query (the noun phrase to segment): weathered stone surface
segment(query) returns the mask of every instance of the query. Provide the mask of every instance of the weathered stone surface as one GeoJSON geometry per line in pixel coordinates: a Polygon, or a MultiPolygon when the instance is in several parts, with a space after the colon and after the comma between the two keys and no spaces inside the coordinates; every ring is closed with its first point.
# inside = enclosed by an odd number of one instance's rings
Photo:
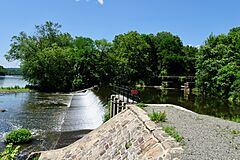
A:
{"type": "Polygon", "coordinates": [[[149,120],[146,113],[141,109],[135,106],[128,106],[129,109],[126,110],[113,117],[113,118],[98,128],[74,143],[64,148],[56,150],[41,152],[40,160],[46,159],[53,160],[72,160],[99,159],[104,160],[117,159],[121,160],[126,159],[130,160],[153,159],[166,159],[179,158],[182,151],[182,148],[170,137],[165,134],[161,127],[157,127],[156,124],[149,120]]]}

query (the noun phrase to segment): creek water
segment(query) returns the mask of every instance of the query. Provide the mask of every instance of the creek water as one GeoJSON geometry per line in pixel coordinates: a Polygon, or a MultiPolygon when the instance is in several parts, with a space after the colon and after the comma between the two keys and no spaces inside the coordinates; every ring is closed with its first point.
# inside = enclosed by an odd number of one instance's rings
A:
{"type": "MultiPolygon", "coordinates": [[[[17,159],[25,159],[27,154],[33,151],[46,150],[62,147],[80,138],[89,132],[102,124],[102,118],[105,109],[104,104],[92,91],[88,91],[84,99],[82,96],[74,97],[72,93],[67,94],[59,93],[42,93],[38,92],[16,93],[0,93],[0,109],[5,109],[7,112],[0,112],[0,152],[5,148],[4,137],[7,132],[20,128],[26,128],[31,130],[34,134],[34,140],[29,144],[20,146],[23,150],[17,159]]],[[[14,77],[4,77],[4,82],[0,83],[0,87],[12,87],[16,85],[24,87],[27,83],[20,78],[22,77],[14,77]],[[14,79],[16,83],[13,83],[14,79]]]]}
{"type": "MultiPolygon", "coordinates": [[[[5,109],[8,111],[0,113],[0,151],[2,151],[5,145],[3,142],[4,140],[4,135],[11,130],[19,128],[27,128],[34,132],[34,139],[30,145],[23,146],[25,149],[22,157],[32,151],[45,150],[57,148],[67,145],[77,139],[78,139],[100,125],[102,116],[111,94],[112,94],[111,87],[106,86],[95,90],[89,91],[87,99],[83,99],[80,97],[76,98],[72,101],[72,94],[51,93],[42,93],[36,92],[24,93],[0,94],[0,109],[5,109]],[[85,106],[94,106],[90,109],[85,106]],[[71,102],[73,106],[69,108],[71,102]]],[[[238,105],[229,103],[220,99],[208,98],[203,98],[192,93],[186,94],[181,89],[167,90],[163,90],[152,88],[145,88],[140,95],[142,103],[166,103],[179,105],[198,113],[227,118],[235,117],[240,115],[240,106],[238,105]]],[[[21,77],[8,76],[0,79],[0,87],[11,87],[17,85],[23,87],[28,83],[22,80],[21,77]]]]}
{"type": "Polygon", "coordinates": [[[4,87],[13,87],[15,86],[24,87],[29,83],[21,78],[23,77],[21,76],[0,76],[0,88],[2,87],[6,88],[4,87]]]}

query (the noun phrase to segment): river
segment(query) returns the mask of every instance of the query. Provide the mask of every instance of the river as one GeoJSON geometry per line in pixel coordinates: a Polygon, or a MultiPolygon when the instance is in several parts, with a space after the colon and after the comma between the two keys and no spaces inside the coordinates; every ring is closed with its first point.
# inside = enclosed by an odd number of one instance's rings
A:
{"type": "MultiPolygon", "coordinates": [[[[11,130],[19,128],[27,128],[34,132],[35,139],[30,146],[25,146],[29,151],[38,150],[44,150],[56,148],[66,145],[76,139],[81,138],[79,135],[83,135],[95,128],[86,126],[83,128],[77,128],[81,131],[74,131],[68,132],[68,130],[61,131],[61,127],[68,112],[72,115],[84,115],[94,113],[94,115],[99,117],[94,119],[101,119],[103,112],[112,92],[110,87],[102,87],[98,90],[90,91],[89,101],[94,101],[96,106],[96,110],[89,110],[86,112],[77,114],[76,106],[71,112],[71,108],[68,107],[71,101],[72,94],[53,93],[41,93],[37,92],[23,93],[0,94],[0,109],[6,109],[7,112],[0,113],[0,152],[4,147],[4,135],[11,130]],[[59,139],[64,142],[62,144],[57,144],[59,139]],[[69,137],[74,137],[70,140],[64,141],[69,137]]],[[[240,114],[240,106],[238,105],[229,103],[220,99],[206,98],[204,99],[200,96],[191,93],[189,94],[184,94],[184,91],[179,89],[169,90],[163,90],[152,88],[145,88],[141,93],[141,101],[145,103],[167,103],[179,105],[198,113],[229,119],[233,117],[238,117],[240,114]]],[[[0,87],[12,87],[16,85],[23,87],[28,83],[17,76],[7,76],[5,77],[0,77],[0,87]]],[[[95,123],[99,126],[101,122],[95,123]]],[[[87,104],[87,100],[83,103],[87,104]]],[[[82,112],[82,109],[77,111],[82,112]]],[[[67,120],[71,120],[71,116],[70,118],[67,120]]]]}
{"type": "MultiPolygon", "coordinates": [[[[20,128],[26,128],[31,130],[34,134],[34,139],[30,145],[24,145],[21,147],[25,150],[19,159],[24,159],[25,154],[27,154],[32,151],[41,150],[46,150],[61,147],[68,144],[84,135],[97,127],[101,125],[102,121],[103,114],[105,109],[104,104],[92,91],[89,91],[87,98],[83,102],[78,104],[80,109],[76,110],[76,108],[70,106],[72,99],[72,93],[43,93],[37,92],[15,93],[0,94],[0,109],[5,109],[7,112],[0,112],[0,151],[2,151],[5,146],[4,141],[4,135],[8,132],[20,128]],[[91,109],[88,108],[82,105],[84,104],[89,104],[85,102],[91,102],[93,101],[97,103],[91,103],[91,109]],[[83,116],[87,119],[93,120],[91,124],[83,120],[83,116]],[[66,116],[71,117],[67,119],[68,123],[65,123],[64,122],[66,116]],[[79,125],[71,121],[82,121],[79,125]],[[70,129],[72,128],[71,124],[75,124],[74,130],[70,129]],[[62,127],[63,123],[64,123],[64,132],[62,131],[62,127]],[[62,142],[58,142],[60,138],[62,142]],[[91,114],[90,111],[95,112],[91,114]],[[77,113],[82,112],[84,113],[77,113]]],[[[26,81],[22,80],[22,78],[18,76],[8,76],[0,78],[0,87],[12,87],[16,86],[24,87],[27,83],[26,81]]]]}

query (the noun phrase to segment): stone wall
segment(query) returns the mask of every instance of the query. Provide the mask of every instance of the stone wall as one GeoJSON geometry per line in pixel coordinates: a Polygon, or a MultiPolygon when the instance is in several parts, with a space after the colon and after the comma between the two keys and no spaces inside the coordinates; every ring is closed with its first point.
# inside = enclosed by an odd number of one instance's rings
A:
{"type": "Polygon", "coordinates": [[[146,112],[133,105],[128,107],[128,109],[123,111],[98,128],[88,134],[81,139],[70,145],[64,148],[56,150],[41,152],[40,160],[72,160],[79,159],[83,160],[87,159],[92,160],[99,159],[106,160],[117,159],[122,160],[126,159],[131,160],[158,159],[178,159],[183,150],[181,146],[172,138],[168,136],[165,132],[149,119],[146,112]]]}

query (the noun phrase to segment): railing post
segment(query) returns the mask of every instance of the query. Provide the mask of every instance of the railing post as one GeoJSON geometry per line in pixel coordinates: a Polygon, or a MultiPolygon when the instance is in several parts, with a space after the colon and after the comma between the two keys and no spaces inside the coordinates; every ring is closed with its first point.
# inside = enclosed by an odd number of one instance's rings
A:
{"type": "Polygon", "coordinates": [[[114,103],[115,95],[111,95],[111,97],[110,104],[111,102],[110,111],[110,117],[111,119],[114,115],[114,103]]]}

